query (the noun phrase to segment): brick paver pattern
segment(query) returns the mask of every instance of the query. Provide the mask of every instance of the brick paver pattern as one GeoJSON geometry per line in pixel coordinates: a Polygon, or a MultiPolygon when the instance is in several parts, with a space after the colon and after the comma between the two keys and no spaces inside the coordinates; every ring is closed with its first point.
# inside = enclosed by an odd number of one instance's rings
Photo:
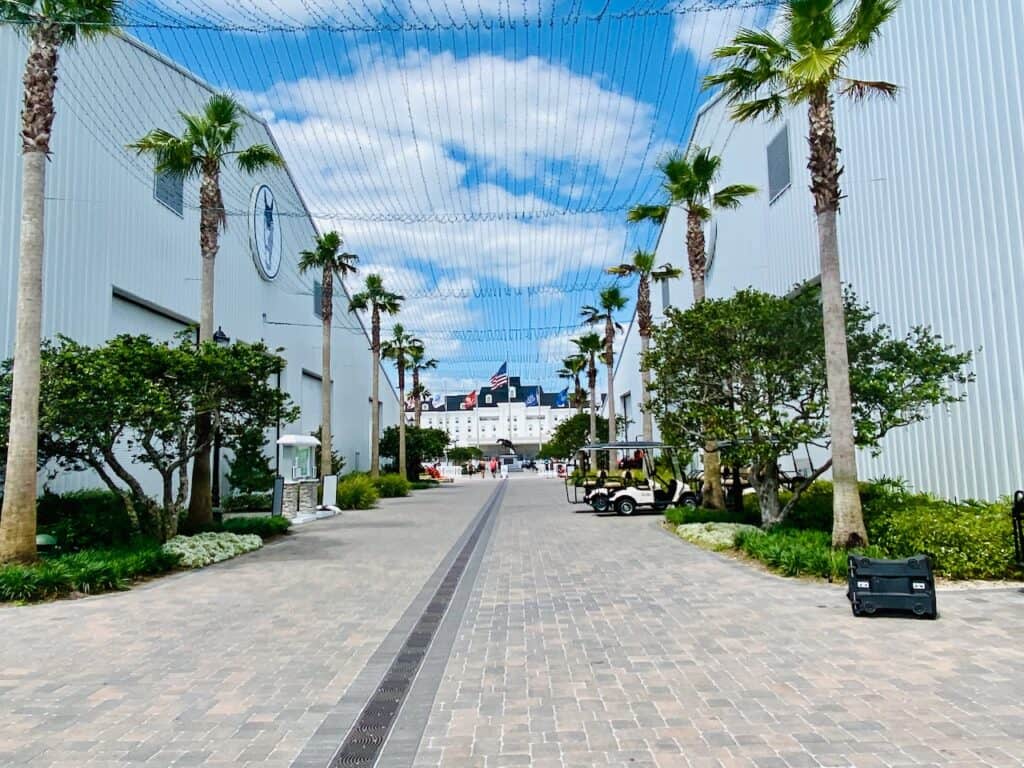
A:
{"type": "Polygon", "coordinates": [[[465,767],[658,766],[797,768],[813,766],[1020,766],[1024,758],[1024,595],[1010,589],[939,594],[940,620],[854,619],[842,587],[778,578],[686,544],[660,529],[658,516],[624,518],[572,512],[550,481],[512,482],[434,706],[415,765],[465,767]]]}
{"type": "MultiPolygon", "coordinates": [[[[559,481],[514,477],[500,508],[414,763],[416,768],[435,766],[662,766],[796,768],[807,766],[1021,766],[1024,760],[1024,594],[1007,589],[939,593],[940,620],[854,619],[840,586],[781,579],[684,543],[660,529],[657,515],[622,518],[575,511],[566,504],[559,481]]],[[[37,606],[0,608],[0,765],[57,768],[148,766],[288,766],[296,758],[494,489],[490,479],[424,493],[311,526],[259,552],[212,568],[155,581],[129,592],[37,606]]]]}

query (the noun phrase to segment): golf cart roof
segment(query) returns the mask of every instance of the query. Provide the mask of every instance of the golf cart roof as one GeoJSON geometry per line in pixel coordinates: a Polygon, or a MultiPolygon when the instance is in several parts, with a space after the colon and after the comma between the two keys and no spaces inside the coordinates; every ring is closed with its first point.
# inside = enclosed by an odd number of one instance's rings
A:
{"type": "Polygon", "coordinates": [[[674,446],[660,442],[652,441],[624,441],[622,442],[598,443],[581,446],[580,450],[586,451],[595,450],[609,450],[614,449],[618,450],[631,449],[657,449],[676,448],[674,446]]]}

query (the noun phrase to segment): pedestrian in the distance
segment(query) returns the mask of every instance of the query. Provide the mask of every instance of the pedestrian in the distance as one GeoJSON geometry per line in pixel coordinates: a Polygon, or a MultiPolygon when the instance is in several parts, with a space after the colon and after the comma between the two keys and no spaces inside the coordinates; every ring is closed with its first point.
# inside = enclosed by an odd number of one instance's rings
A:
{"type": "Polygon", "coordinates": [[[491,473],[492,478],[496,478],[497,474],[497,462],[496,458],[492,457],[489,465],[491,473]]]}

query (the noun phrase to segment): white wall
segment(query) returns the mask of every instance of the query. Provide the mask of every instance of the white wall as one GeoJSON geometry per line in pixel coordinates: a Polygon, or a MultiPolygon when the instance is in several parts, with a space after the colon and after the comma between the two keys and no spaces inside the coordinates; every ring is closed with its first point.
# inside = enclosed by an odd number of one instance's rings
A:
{"type": "MultiPolygon", "coordinates": [[[[48,169],[43,335],[63,333],[92,345],[125,330],[162,335],[177,324],[112,297],[116,288],[176,318],[193,319],[198,316],[200,258],[198,248],[197,182],[186,182],[183,217],[154,200],[151,161],[126,150],[124,146],[156,126],[180,132],[178,110],[198,111],[211,94],[207,86],[128,39],[110,38],[82,43],[60,55],[52,161],[48,169]]],[[[297,253],[313,244],[314,228],[287,170],[273,169],[249,178],[233,167],[223,173],[222,185],[229,218],[217,259],[215,319],[231,338],[248,341],[265,340],[271,348],[280,347],[287,362],[281,386],[308,409],[298,424],[284,428],[305,430],[319,419],[319,401],[306,403],[302,369],[320,373],[320,327],[313,313],[312,277],[297,274],[297,253]],[[252,259],[246,215],[251,191],[256,183],[267,183],[276,195],[284,256],[279,276],[271,282],[260,278],[252,259]]],[[[20,145],[18,136],[24,45],[7,26],[0,28],[0,320],[0,355],[12,355],[20,206],[20,145]]],[[[363,469],[368,465],[371,361],[365,332],[347,311],[347,297],[339,293],[333,355],[335,447],[353,467],[356,452],[361,452],[363,469]]],[[[239,139],[240,144],[273,143],[265,123],[246,115],[239,139]]],[[[382,376],[385,423],[396,423],[398,401],[382,376]]],[[[65,478],[53,487],[92,484],[92,480],[65,478]]]]}
{"type": "MultiPolygon", "coordinates": [[[[843,277],[897,334],[926,323],[958,348],[976,350],[977,383],[969,387],[967,402],[934,412],[925,423],[894,432],[884,441],[882,457],[859,456],[861,476],[899,475],[917,487],[948,496],[994,498],[1024,484],[1024,343],[1021,339],[1024,289],[1024,83],[1019,60],[1024,47],[1024,19],[1018,0],[905,0],[868,57],[850,62],[850,73],[868,79],[889,79],[902,87],[895,101],[837,102],[837,129],[842,153],[844,202],[839,224],[843,277]]],[[[693,143],[712,147],[724,160],[721,184],[752,182],[764,191],[740,209],[716,214],[718,249],[708,280],[709,297],[726,296],[746,285],[781,293],[818,274],[815,230],[806,164],[807,119],[803,109],[788,110],[792,187],[768,205],[766,147],[781,124],[734,125],[721,102],[713,104],[699,116],[693,143]]],[[[683,260],[682,239],[662,237],[657,259],[683,260]]],[[[665,229],[678,229],[683,216],[676,210],[665,229]]]]}

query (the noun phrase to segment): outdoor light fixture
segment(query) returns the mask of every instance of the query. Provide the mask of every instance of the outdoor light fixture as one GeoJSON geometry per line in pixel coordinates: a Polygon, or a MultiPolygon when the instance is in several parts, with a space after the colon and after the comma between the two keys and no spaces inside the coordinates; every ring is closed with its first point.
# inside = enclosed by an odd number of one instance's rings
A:
{"type": "Polygon", "coordinates": [[[217,329],[213,334],[212,339],[217,345],[225,346],[230,343],[230,339],[219,325],[217,329]]]}

